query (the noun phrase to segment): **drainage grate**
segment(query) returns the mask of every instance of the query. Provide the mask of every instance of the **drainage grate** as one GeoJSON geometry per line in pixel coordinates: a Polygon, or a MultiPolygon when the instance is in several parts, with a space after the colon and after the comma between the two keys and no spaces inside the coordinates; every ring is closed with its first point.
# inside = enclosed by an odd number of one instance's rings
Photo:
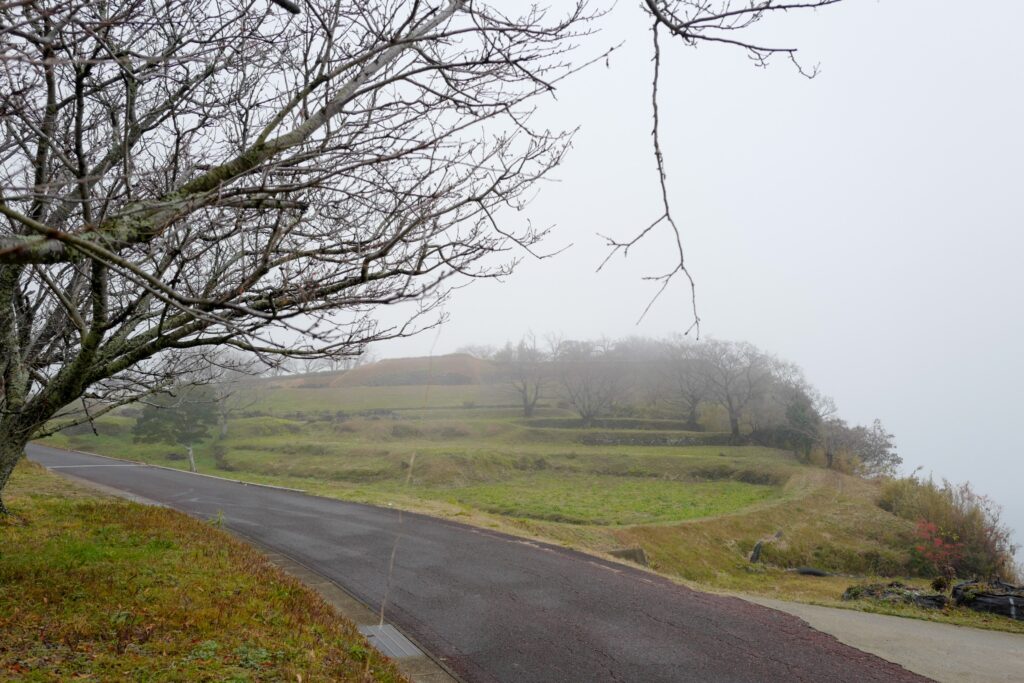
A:
{"type": "Polygon", "coordinates": [[[423,654],[418,648],[389,623],[382,626],[373,625],[359,626],[358,630],[367,638],[372,646],[387,656],[395,659],[422,656],[423,654]]]}

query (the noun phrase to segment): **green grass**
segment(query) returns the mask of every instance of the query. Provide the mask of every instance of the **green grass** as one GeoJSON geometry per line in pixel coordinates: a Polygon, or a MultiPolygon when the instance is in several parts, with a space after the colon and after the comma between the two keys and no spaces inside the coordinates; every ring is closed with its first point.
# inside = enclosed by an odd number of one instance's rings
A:
{"type": "MultiPolygon", "coordinates": [[[[234,421],[224,444],[235,475],[255,476],[301,488],[329,489],[328,494],[383,504],[398,498],[447,503],[505,516],[592,525],[621,525],[679,521],[722,514],[778,497],[790,471],[775,451],[754,447],[727,448],[699,446],[676,449],[584,446],[573,442],[571,430],[551,430],[563,436],[562,441],[536,440],[533,429],[501,420],[348,420],[341,423],[307,422],[271,417],[249,417],[234,421]]],[[[183,449],[161,444],[134,443],[123,423],[100,424],[101,436],[59,436],[52,441],[76,448],[185,468],[184,460],[168,461],[167,455],[183,449]]],[[[213,470],[212,441],[196,447],[197,462],[204,471],[213,470]]]]}
{"type": "Polygon", "coordinates": [[[618,477],[582,476],[557,476],[536,474],[494,483],[463,487],[452,490],[448,495],[448,500],[495,514],[559,522],[608,526],[674,521],[719,515],[776,497],[778,493],[773,487],[748,485],[736,482],[678,482],[618,477]]]}
{"type": "Polygon", "coordinates": [[[299,680],[404,681],[392,663],[373,651],[352,624],[339,617],[314,592],[269,565],[258,552],[206,524],[165,508],[152,508],[96,496],[34,465],[20,464],[4,494],[15,516],[0,521],[0,679],[15,681],[100,680],[163,681],[295,681],[299,680]]]}

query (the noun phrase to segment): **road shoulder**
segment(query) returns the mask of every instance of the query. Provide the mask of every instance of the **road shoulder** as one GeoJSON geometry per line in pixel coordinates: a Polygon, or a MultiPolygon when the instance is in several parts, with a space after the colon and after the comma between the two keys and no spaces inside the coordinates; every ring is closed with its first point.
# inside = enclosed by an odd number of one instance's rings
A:
{"type": "Polygon", "coordinates": [[[745,600],[797,616],[819,631],[830,634],[842,643],[901,665],[909,670],[940,682],[1001,683],[1024,681],[1024,635],[972,628],[879,614],[748,596],[742,596],[745,600]]]}

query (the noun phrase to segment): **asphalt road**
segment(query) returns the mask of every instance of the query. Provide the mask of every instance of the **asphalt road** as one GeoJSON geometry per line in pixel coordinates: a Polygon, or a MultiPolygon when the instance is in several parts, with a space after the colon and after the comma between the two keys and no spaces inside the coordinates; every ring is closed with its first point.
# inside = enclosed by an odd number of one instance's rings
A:
{"type": "Polygon", "coordinates": [[[678,682],[850,682],[927,680],[894,664],[841,643],[790,615],[737,599],[693,591],[646,572],[560,548],[424,516],[231,482],[33,445],[28,450],[31,459],[75,476],[126,491],[203,518],[221,515],[224,525],[321,573],[377,611],[386,595],[385,618],[416,640],[467,682],[673,681],[678,682]]]}

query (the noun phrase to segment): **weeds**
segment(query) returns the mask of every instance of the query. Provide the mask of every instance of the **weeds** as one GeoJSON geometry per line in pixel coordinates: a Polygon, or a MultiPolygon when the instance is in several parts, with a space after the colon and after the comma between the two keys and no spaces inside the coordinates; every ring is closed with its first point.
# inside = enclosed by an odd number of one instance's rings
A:
{"type": "Polygon", "coordinates": [[[1014,546],[1010,541],[1010,531],[1000,520],[1001,509],[990,499],[973,491],[970,484],[954,485],[944,479],[941,486],[932,481],[909,477],[885,481],[877,503],[881,508],[916,523],[916,541],[913,548],[918,572],[933,575],[944,574],[966,578],[998,578],[1011,581],[1016,578],[1013,563],[1014,546]]]}
{"type": "Polygon", "coordinates": [[[267,563],[258,552],[203,523],[173,511],[95,497],[29,463],[19,464],[7,490],[11,505],[30,522],[23,526],[0,521],[0,634],[0,680],[143,680],[147,681],[240,680],[351,680],[404,681],[390,662],[369,648],[354,626],[338,617],[318,596],[267,563]],[[349,652],[362,647],[364,655],[356,659],[349,652]]]}

